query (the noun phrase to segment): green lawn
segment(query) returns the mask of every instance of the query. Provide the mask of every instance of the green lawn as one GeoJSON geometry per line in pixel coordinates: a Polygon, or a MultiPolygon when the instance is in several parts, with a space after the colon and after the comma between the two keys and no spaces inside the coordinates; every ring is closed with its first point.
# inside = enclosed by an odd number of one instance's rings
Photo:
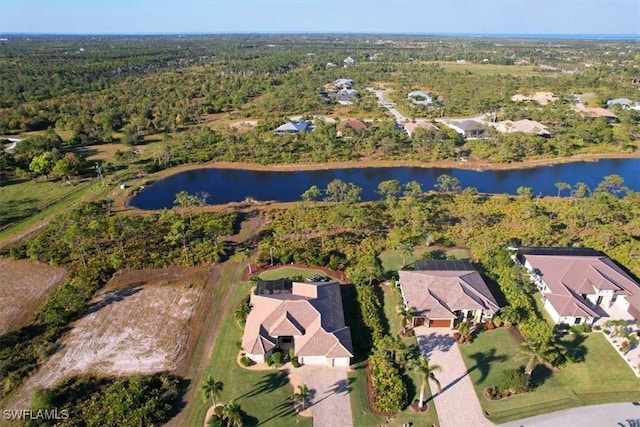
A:
{"type": "Polygon", "coordinates": [[[555,325],[555,323],[551,317],[551,316],[544,307],[542,300],[542,295],[540,291],[536,291],[536,292],[533,296],[537,311],[539,312],[546,321],[552,325],[555,325]]]}
{"type": "Polygon", "coordinates": [[[584,362],[572,364],[564,367],[557,373],[552,375],[545,367],[534,370],[533,381],[541,384],[533,392],[508,398],[502,401],[490,401],[484,397],[484,389],[500,384],[503,370],[515,368],[526,364],[527,359],[515,359],[520,347],[519,342],[507,328],[500,328],[496,330],[481,332],[472,344],[459,346],[469,372],[482,408],[490,414],[489,418],[494,422],[499,423],[572,407],[594,404],[640,400],[640,381],[608,343],[602,334],[593,333],[585,337],[570,335],[565,338],[566,345],[582,352],[585,356],[584,362]]]}
{"type": "MultiPolygon", "coordinates": [[[[239,283],[234,285],[229,304],[221,315],[224,316],[207,371],[215,380],[224,383],[223,391],[219,397],[220,402],[225,403],[233,399],[247,416],[245,420],[245,426],[286,427],[293,425],[306,426],[312,426],[311,419],[297,416],[289,399],[293,392],[293,388],[289,383],[286,373],[278,370],[256,371],[250,371],[242,368],[235,362],[239,350],[236,343],[241,340],[241,330],[232,314],[235,308],[250,291],[252,284],[248,283],[239,283]]],[[[191,411],[187,420],[187,425],[192,426],[202,425],[208,405],[198,396],[198,407],[191,411]]]]}
{"type": "Polygon", "coordinates": [[[259,274],[259,278],[265,280],[273,280],[283,278],[288,278],[299,275],[306,279],[309,276],[316,274],[322,276],[327,276],[323,271],[310,268],[290,267],[286,266],[279,268],[263,272],[259,274]]]}
{"type": "MultiPolygon", "coordinates": [[[[416,259],[422,259],[425,253],[433,250],[422,247],[416,247],[411,255],[407,254],[405,259],[403,257],[403,253],[399,250],[389,250],[382,252],[379,256],[379,258],[385,271],[396,271],[404,267],[404,266],[412,264],[416,259]],[[404,260],[406,264],[402,264],[404,260]]],[[[456,259],[469,259],[469,253],[466,249],[454,248],[443,251],[437,251],[439,256],[448,256],[453,257],[456,259]]]]}
{"type": "Polygon", "coordinates": [[[46,208],[57,201],[86,188],[87,184],[78,184],[67,186],[63,186],[60,181],[46,181],[37,182],[33,180],[29,180],[21,182],[7,184],[4,181],[0,187],[0,229],[10,224],[19,222],[26,218],[35,214],[46,208]]]}

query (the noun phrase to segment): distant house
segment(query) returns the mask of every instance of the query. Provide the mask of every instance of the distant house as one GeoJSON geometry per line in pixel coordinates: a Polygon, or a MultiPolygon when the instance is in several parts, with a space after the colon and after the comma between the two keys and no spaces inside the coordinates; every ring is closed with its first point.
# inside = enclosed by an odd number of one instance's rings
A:
{"type": "Polygon", "coordinates": [[[303,131],[313,131],[313,126],[303,121],[299,121],[297,122],[289,122],[282,125],[275,129],[274,132],[279,135],[296,134],[303,131]]]}
{"type": "Polygon", "coordinates": [[[552,133],[548,130],[546,126],[541,123],[526,119],[515,121],[502,121],[495,124],[494,125],[497,130],[503,133],[519,132],[531,134],[534,134],[545,137],[551,137],[552,133]]]}
{"type": "Polygon", "coordinates": [[[336,68],[337,66],[338,65],[332,62],[327,62],[325,66],[325,68],[336,68]]]}
{"type": "Polygon", "coordinates": [[[343,89],[351,89],[354,83],[355,82],[351,79],[343,78],[339,78],[334,81],[333,84],[336,88],[343,89]]]}
{"type": "Polygon", "coordinates": [[[414,122],[408,122],[404,124],[404,129],[407,133],[409,137],[412,137],[416,130],[417,129],[433,130],[438,131],[439,129],[438,127],[429,121],[425,120],[417,120],[414,122]]]}
{"type": "Polygon", "coordinates": [[[578,108],[578,113],[582,116],[588,118],[596,118],[603,117],[607,123],[619,123],[619,118],[614,113],[609,110],[603,108],[597,107],[593,108],[587,107],[578,108]]]}
{"type": "Polygon", "coordinates": [[[464,120],[466,121],[454,122],[448,123],[447,125],[466,138],[472,138],[485,137],[487,129],[482,123],[472,120],[464,120]]]}
{"type": "Polygon", "coordinates": [[[350,105],[359,98],[359,94],[357,90],[351,89],[342,89],[336,92],[328,94],[329,99],[342,105],[350,105]]]}
{"type": "Polygon", "coordinates": [[[340,284],[323,282],[306,283],[286,281],[258,281],[256,294],[251,295],[250,304],[251,310],[247,318],[242,343],[242,348],[247,357],[258,363],[264,362],[277,348],[287,354],[291,348],[301,364],[322,365],[348,367],[353,353],[350,330],[345,324],[340,288],[340,284]]]}
{"type": "Polygon", "coordinates": [[[346,65],[355,63],[355,59],[350,56],[349,56],[343,60],[344,64],[346,65]]]}
{"type": "Polygon", "coordinates": [[[420,105],[432,105],[433,103],[432,94],[421,91],[414,91],[409,93],[407,97],[412,103],[420,105]]]}
{"type": "Polygon", "coordinates": [[[542,293],[544,307],[556,323],[575,324],[585,324],[590,325],[600,317],[639,321],[640,317],[640,285],[609,258],[594,249],[586,248],[554,247],[522,247],[518,251],[515,259],[529,271],[532,281],[542,293]]]}
{"type": "Polygon", "coordinates": [[[624,109],[629,109],[640,110],[640,103],[638,102],[633,102],[632,100],[625,98],[619,98],[615,99],[612,99],[607,101],[607,108],[610,108],[618,106],[624,109]]]}
{"type": "Polygon", "coordinates": [[[415,262],[415,270],[399,270],[399,282],[405,307],[413,311],[413,326],[441,327],[454,328],[461,322],[465,321],[484,322],[490,320],[500,308],[494,297],[479,273],[469,261],[447,261],[443,260],[429,261],[420,260],[415,262]]]}

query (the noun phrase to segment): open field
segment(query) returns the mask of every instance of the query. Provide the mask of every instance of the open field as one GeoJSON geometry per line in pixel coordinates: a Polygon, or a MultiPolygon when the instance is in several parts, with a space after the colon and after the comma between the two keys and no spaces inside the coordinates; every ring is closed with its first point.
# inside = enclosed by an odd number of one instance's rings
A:
{"type": "Polygon", "coordinates": [[[53,267],[44,264],[22,260],[16,260],[5,258],[0,258],[0,336],[25,324],[33,313],[44,300],[49,291],[62,282],[66,272],[63,268],[53,267]]]}
{"type": "Polygon", "coordinates": [[[169,268],[157,270],[127,270],[118,272],[101,292],[92,300],[92,304],[85,315],[73,325],[73,329],[63,341],[59,349],[21,388],[9,406],[16,408],[28,407],[30,396],[37,387],[50,387],[66,377],[85,374],[110,375],[149,374],[164,371],[173,371],[177,369],[190,342],[191,320],[197,310],[208,275],[207,268],[169,268]]]}
{"type": "Polygon", "coordinates": [[[587,336],[568,335],[563,341],[566,347],[584,355],[584,361],[563,366],[558,373],[551,375],[550,371],[543,367],[537,367],[534,371],[532,381],[538,385],[535,391],[498,401],[491,401],[485,398],[484,391],[487,387],[499,385],[504,369],[513,369],[526,364],[528,359],[519,359],[520,346],[519,341],[508,328],[501,328],[480,333],[472,344],[459,346],[483,409],[489,413],[489,418],[494,422],[499,423],[577,406],[640,400],[640,381],[614,351],[602,334],[593,333],[587,336]]]}
{"type": "Polygon", "coordinates": [[[547,71],[543,71],[538,67],[531,65],[502,65],[494,64],[472,63],[467,62],[463,63],[451,62],[435,62],[447,71],[452,71],[469,72],[481,75],[491,75],[502,74],[518,76],[522,76],[543,75],[547,76],[557,74],[547,71]]]}
{"type": "Polygon", "coordinates": [[[85,183],[70,185],[64,185],[59,181],[43,181],[37,182],[33,180],[27,180],[22,182],[10,183],[4,183],[0,190],[0,230],[6,227],[10,224],[18,222],[37,213],[54,203],[86,187],[85,183]]]}

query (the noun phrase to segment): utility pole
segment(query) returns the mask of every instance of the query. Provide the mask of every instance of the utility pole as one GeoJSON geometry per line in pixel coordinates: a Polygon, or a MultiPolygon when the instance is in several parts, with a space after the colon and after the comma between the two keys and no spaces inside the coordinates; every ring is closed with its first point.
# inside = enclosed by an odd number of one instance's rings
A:
{"type": "Polygon", "coordinates": [[[98,162],[95,163],[95,168],[100,179],[101,179],[102,185],[103,186],[105,185],[104,178],[102,174],[102,172],[100,166],[98,162]]]}

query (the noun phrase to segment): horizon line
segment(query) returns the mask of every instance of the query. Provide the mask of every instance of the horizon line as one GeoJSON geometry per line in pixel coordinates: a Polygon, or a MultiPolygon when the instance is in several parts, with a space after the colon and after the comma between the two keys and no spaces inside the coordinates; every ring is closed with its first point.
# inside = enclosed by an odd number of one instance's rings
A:
{"type": "Polygon", "coordinates": [[[640,40],[640,33],[521,33],[500,33],[448,32],[435,32],[431,33],[409,32],[371,32],[367,31],[359,32],[335,31],[228,31],[224,32],[94,32],[71,32],[67,33],[61,32],[0,32],[1,36],[202,36],[207,35],[211,36],[222,35],[384,35],[391,36],[395,35],[412,36],[477,37],[484,37],[495,38],[500,37],[515,38],[522,37],[529,38],[533,37],[544,38],[577,37],[584,40],[592,37],[596,39],[608,38],[636,40],[640,40]]]}

